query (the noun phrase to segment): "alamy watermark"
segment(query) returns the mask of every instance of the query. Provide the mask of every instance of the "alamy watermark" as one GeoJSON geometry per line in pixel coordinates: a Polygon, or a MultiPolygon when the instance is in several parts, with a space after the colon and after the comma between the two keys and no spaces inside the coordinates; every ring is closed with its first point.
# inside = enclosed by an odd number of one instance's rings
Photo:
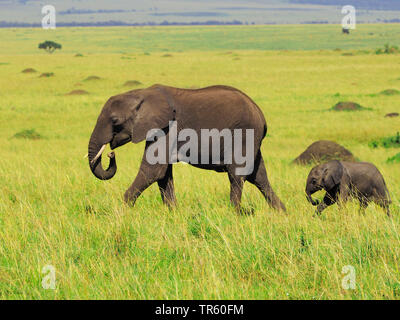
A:
{"type": "Polygon", "coordinates": [[[342,8],[342,14],[345,15],[342,20],[342,28],[347,30],[352,29],[356,29],[356,11],[355,7],[350,5],[347,5],[342,8]]]}
{"type": "Polygon", "coordinates": [[[342,280],[342,288],[345,290],[355,290],[356,288],[356,271],[354,267],[350,265],[347,265],[342,268],[342,274],[344,274],[345,275],[342,280]]]}
{"type": "Polygon", "coordinates": [[[42,280],[41,285],[42,283],[42,288],[46,290],[55,290],[56,288],[56,270],[54,266],[52,265],[47,265],[42,268],[42,274],[46,275],[42,278],[42,280]]]}
{"type": "MultiPolygon", "coordinates": [[[[52,5],[44,5],[41,12],[44,16],[42,19],[42,29],[56,29],[56,8],[52,5]]],[[[350,5],[345,5],[347,6],[343,6],[341,11],[343,15],[345,15],[342,19],[342,27],[347,30],[352,29],[356,29],[356,10],[354,6],[350,5]]]]}
{"type": "Polygon", "coordinates": [[[56,29],[56,10],[54,6],[52,5],[46,5],[42,7],[42,13],[44,16],[42,19],[42,28],[45,29],[56,29]]]}
{"type": "Polygon", "coordinates": [[[170,121],[169,124],[168,136],[162,129],[152,129],[147,133],[146,140],[152,142],[146,150],[146,160],[151,164],[160,164],[175,163],[180,161],[192,164],[211,165],[228,165],[233,163],[237,166],[242,166],[235,169],[235,175],[248,175],[252,173],[254,169],[254,129],[224,129],[220,131],[216,129],[200,129],[200,138],[196,130],[188,128],[178,131],[178,125],[176,121],[170,121]],[[223,147],[220,145],[223,139],[223,147]],[[179,150],[177,145],[180,144],[179,150]]]}

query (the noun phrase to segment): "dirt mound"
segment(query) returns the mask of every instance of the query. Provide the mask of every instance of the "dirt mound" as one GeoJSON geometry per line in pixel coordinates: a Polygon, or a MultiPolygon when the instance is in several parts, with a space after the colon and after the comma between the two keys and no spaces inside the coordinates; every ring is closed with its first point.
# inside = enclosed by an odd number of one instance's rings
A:
{"type": "Polygon", "coordinates": [[[387,118],[398,117],[399,115],[399,113],[395,112],[393,113],[389,113],[384,116],[387,118]]]}
{"type": "Polygon", "coordinates": [[[356,161],[356,160],[351,152],[335,142],[331,141],[321,140],[315,142],[308,147],[305,151],[296,158],[293,162],[297,164],[302,164],[302,165],[314,163],[320,163],[332,160],[351,161],[356,161]]]}
{"type": "Polygon", "coordinates": [[[67,96],[78,95],[87,95],[90,93],[84,90],[74,90],[66,94],[67,96]]]}
{"type": "Polygon", "coordinates": [[[354,102],[338,102],[334,107],[333,105],[332,110],[337,111],[355,111],[367,109],[354,102]]]}
{"type": "Polygon", "coordinates": [[[135,80],[129,80],[131,81],[126,81],[123,86],[126,87],[132,87],[141,85],[143,84],[139,81],[135,80]]]}
{"type": "Polygon", "coordinates": [[[38,72],[34,69],[32,68],[29,68],[25,69],[21,72],[24,73],[34,73],[38,72]]]}
{"type": "Polygon", "coordinates": [[[43,73],[38,77],[40,78],[44,78],[53,77],[54,75],[54,73],[43,73]]]}
{"type": "Polygon", "coordinates": [[[383,91],[379,94],[389,96],[395,95],[399,95],[400,93],[400,91],[395,89],[388,89],[383,91]]]}
{"type": "Polygon", "coordinates": [[[100,80],[101,78],[97,76],[94,75],[92,76],[87,77],[84,81],[89,81],[100,80]]]}

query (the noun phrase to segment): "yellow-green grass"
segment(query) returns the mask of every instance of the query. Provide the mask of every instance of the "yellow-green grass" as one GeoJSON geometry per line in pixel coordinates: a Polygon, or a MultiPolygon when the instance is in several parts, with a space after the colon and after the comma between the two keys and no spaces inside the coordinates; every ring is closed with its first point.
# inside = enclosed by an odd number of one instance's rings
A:
{"type": "MultiPolygon", "coordinates": [[[[344,57],[339,51],[306,51],[216,50],[187,50],[183,52],[169,48],[171,57],[163,57],[163,51],[144,55],[142,51],[102,53],[103,33],[91,28],[88,54],[83,46],[50,55],[26,48],[17,55],[5,52],[0,55],[0,120],[0,142],[2,149],[0,162],[0,298],[57,299],[214,299],[396,299],[400,298],[399,239],[400,168],[398,164],[387,164],[386,159],[398,153],[397,149],[369,148],[369,141],[393,135],[399,130],[400,118],[383,118],[386,113],[398,111],[399,97],[376,95],[387,88],[400,89],[400,55],[358,54],[344,57]],[[146,86],[158,83],[181,87],[204,86],[216,84],[232,85],[246,92],[263,110],[269,127],[262,148],[271,184],[288,208],[288,214],[275,212],[268,207],[261,195],[253,186],[246,184],[242,206],[254,208],[255,214],[250,216],[238,216],[229,203],[229,185],[226,175],[178,164],[173,168],[179,208],[171,212],[163,206],[156,184],[145,191],[132,209],[122,202],[122,195],[136,175],[143,151],[143,144],[129,144],[117,150],[118,174],[108,182],[98,181],[90,172],[85,156],[90,135],[103,104],[110,96],[128,90],[122,85],[129,80],[138,80],[146,86]],[[349,203],[343,211],[332,205],[318,218],[313,217],[314,208],[307,202],[304,194],[305,180],[311,167],[292,166],[291,161],[311,143],[320,139],[334,140],[349,149],[361,160],[374,163],[384,175],[393,200],[391,220],[378,207],[371,205],[364,216],[359,214],[357,204],[349,203]],[[42,289],[42,267],[52,264],[56,269],[56,290],[42,289]],[[354,101],[372,110],[354,112],[333,112],[328,110],[339,101],[354,101]],[[342,289],[342,268],[347,265],[355,266],[356,274],[356,290],[342,289]],[[33,129],[44,138],[31,140],[12,138],[18,131],[33,129]],[[76,89],[87,90],[90,95],[69,97],[64,94],[76,89]],[[54,77],[38,78],[42,72],[54,72],[54,77]],[[39,73],[23,74],[22,69],[35,68],[39,73]],[[82,81],[93,74],[102,78],[96,81],[82,81]],[[84,57],[74,57],[76,52],[84,53],[84,57]]],[[[77,39],[86,29],[65,29],[61,31],[77,39]]],[[[160,39],[165,29],[159,27],[160,39]]]]}
{"type": "Polygon", "coordinates": [[[158,27],[135,27],[59,28],[55,30],[29,29],[12,28],[8,29],[0,29],[0,38],[3,44],[0,48],[0,54],[30,54],[39,52],[38,44],[47,40],[51,40],[61,44],[63,52],[76,54],[117,53],[121,54],[134,52],[141,53],[196,50],[244,50],[248,49],[263,50],[317,50],[324,49],[361,50],[383,48],[385,44],[399,45],[400,33],[400,24],[358,24],[356,30],[351,30],[349,35],[342,34],[342,26],[338,25],[267,25],[245,26],[180,26],[158,27]]]}

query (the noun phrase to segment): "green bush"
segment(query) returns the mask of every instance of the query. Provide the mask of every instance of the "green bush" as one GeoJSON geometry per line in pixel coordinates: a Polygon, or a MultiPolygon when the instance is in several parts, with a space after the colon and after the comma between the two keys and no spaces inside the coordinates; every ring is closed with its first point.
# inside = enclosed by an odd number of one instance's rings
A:
{"type": "Polygon", "coordinates": [[[394,156],[387,159],[387,163],[400,163],[400,153],[399,153],[394,156]]]}
{"type": "Polygon", "coordinates": [[[378,140],[374,140],[369,143],[369,146],[372,148],[376,148],[380,147],[389,148],[395,147],[396,148],[400,147],[400,134],[398,131],[396,136],[382,138],[378,140]]]}
{"type": "Polygon", "coordinates": [[[25,139],[36,140],[42,139],[42,136],[33,129],[28,129],[19,132],[14,135],[13,138],[21,139],[25,139]]]}
{"type": "Polygon", "coordinates": [[[389,96],[395,95],[399,95],[400,93],[400,91],[396,89],[388,89],[383,91],[379,94],[389,96]]]}

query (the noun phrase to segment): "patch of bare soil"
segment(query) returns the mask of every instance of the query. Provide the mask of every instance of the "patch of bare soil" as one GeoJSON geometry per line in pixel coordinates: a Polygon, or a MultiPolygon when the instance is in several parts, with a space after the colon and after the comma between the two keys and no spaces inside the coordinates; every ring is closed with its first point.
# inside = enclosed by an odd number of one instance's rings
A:
{"type": "Polygon", "coordinates": [[[84,90],[74,90],[66,94],[67,96],[80,95],[87,95],[90,93],[84,90]]]}
{"type": "Polygon", "coordinates": [[[34,69],[32,68],[29,68],[25,69],[21,72],[24,73],[34,73],[38,72],[34,69]]]}
{"type": "Polygon", "coordinates": [[[305,151],[296,158],[293,162],[297,164],[305,165],[313,163],[321,163],[333,160],[350,161],[356,161],[356,160],[352,153],[348,150],[335,142],[331,141],[324,140],[320,140],[315,142],[308,147],[305,151]]]}
{"type": "Polygon", "coordinates": [[[379,94],[389,96],[396,95],[400,95],[400,91],[395,89],[388,89],[383,91],[379,94]]]}
{"type": "Polygon", "coordinates": [[[393,113],[389,113],[384,116],[387,118],[391,118],[400,116],[399,115],[399,113],[395,112],[393,113]]]}
{"type": "Polygon", "coordinates": [[[355,111],[367,109],[357,103],[353,102],[338,102],[334,107],[333,105],[332,110],[337,111],[355,111]]]}
{"type": "Polygon", "coordinates": [[[139,81],[135,80],[129,80],[131,81],[126,81],[123,86],[126,87],[133,87],[138,86],[143,84],[139,81]]]}
{"type": "Polygon", "coordinates": [[[87,77],[84,81],[91,81],[100,80],[101,78],[97,76],[94,75],[92,76],[87,77]]]}
{"type": "Polygon", "coordinates": [[[50,72],[52,73],[43,73],[38,77],[43,78],[47,78],[55,76],[54,75],[54,73],[50,72]]]}

